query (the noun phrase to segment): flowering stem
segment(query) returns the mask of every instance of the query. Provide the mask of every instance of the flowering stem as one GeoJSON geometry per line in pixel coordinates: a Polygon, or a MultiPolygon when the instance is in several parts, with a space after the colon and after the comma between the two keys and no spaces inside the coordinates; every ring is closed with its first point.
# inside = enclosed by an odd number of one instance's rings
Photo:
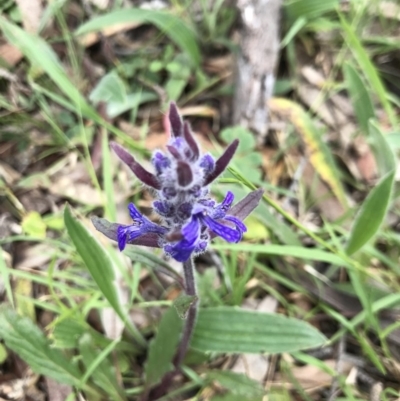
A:
{"type": "MultiPolygon", "coordinates": [[[[189,308],[185,323],[184,329],[182,337],[177,353],[174,363],[177,368],[181,365],[187,352],[192,334],[194,329],[197,315],[198,307],[198,303],[196,299],[195,301],[189,308]]],[[[195,279],[194,274],[194,266],[193,259],[191,258],[183,263],[184,276],[185,280],[185,287],[186,295],[193,296],[197,295],[195,279]]]]}

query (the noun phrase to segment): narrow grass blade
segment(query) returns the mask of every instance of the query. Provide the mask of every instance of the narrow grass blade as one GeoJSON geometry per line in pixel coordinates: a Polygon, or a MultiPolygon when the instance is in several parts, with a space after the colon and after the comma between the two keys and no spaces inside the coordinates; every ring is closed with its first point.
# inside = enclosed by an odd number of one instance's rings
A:
{"type": "Polygon", "coordinates": [[[106,197],[105,210],[105,217],[112,221],[116,221],[116,205],[114,197],[113,172],[111,160],[111,154],[109,146],[108,134],[106,130],[102,128],[102,162],[103,182],[104,192],[106,197]]]}
{"type": "Polygon", "coordinates": [[[92,378],[93,382],[109,395],[113,401],[126,401],[124,391],[117,382],[116,373],[107,356],[113,351],[119,340],[118,339],[109,344],[100,354],[93,346],[93,338],[87,333],[82,336],[79,342],[79,348],[82,358],[83,363],[87,370],[81,380],[84,384],[89,378],[92,378]]]}
{"type": "Polygon", "coordinates": [[[271,353],[291,352],[309,348],[314,348],[323,344],[327,340],[321,333],[306,322],[276,314],[271,314],[248,311],[232,307],[217,307],[213,308],[201,309],[199,315],[192,340],[191,347],[204,352],[245,353],[258,353],[262,352],[271,353]]]}
{"type": "Polygon", "coordinates": [[[241,243],[237,244],[221,243],[219,244],[214,244],[213,248],[217,250],[244,251],[242,252],[256,253],[268,255],[287,256],[308,260],[318,260],[340,266],[347,265],[347,263],[339,256],[319,249],[285,245],[267,244],[253,244],[241,243]]]}
{"type": "Polygon", "coordinates": [[[356,33],[350,25],[340,13],[339,16],[344,33],[344,37],[348,45],[350,50],[353,54],[359,65],[361,70],[363,71],[371,86],[376,93],[393,127],[397,127],[397,118],[393,108],[389,101],[385,88],[377,71],[369,57],[364,47],[360,41],[356,33]]]}
{"type": "Polygon", "coordinates": [[[35,372],[52,378],[58,382],[70,385],[78,386],[80,381],[81,373],[76,365],[72,364],[59,350],[51,347],[47,339],[37,326],[29,319],[18,315],[12,310],[2,305],[0,309],[0,338],[4,340],[6,346],[19,355],[31,368],[35,372]]]}
{"type": "Polygon", "coordinates": [[[176,351],[183,325],[183,320],[179,318],[177,313],[174,307],[171,307],[163,316],[160,323],[156,336],[150,343],[148,357],[147,361],[145,365],[146,385],[151,386],[157,384],[165,374],[173,369],[172,361],[176,351]]]}
{"type": "Polygon", "coordinates": [[[93,279],[104,296],[121,319],[128,324],[132,334],[141,346],[145,346],[146,343],[142,336],[127,318],[127,315],[119,301],[117,292],[114,284],[115,276],[111,259],[106,251],[84,226],[84,225],[72,216],[69,206],[66,206],[64,212],[64,220],[68,233],[78,252],[89,271],[93,279]]]}
{"type": "Polygon", "coordinates": [[[292,123],[301,136],[307,149],[310,161],[313,166],[322,179],[329,185],[331,189],[342,205],[346,207],[347,203],[344,190],[340,179],[338,171],[330,151],[322,139],[322,132],[319,130],[310,117],[303,109],[303,108],[294,102],[283,98],[272,98],[269,103],[271,110],[282,115],[292,123]]]}
{"type": "Polygon", "coordinates": [[[95,111],[89,106],[75,85],[70,80],[66,74],[57,56],[49,45],[41,38],[31,33],[25,31],[16,25],[11,23],[5,18],[0,15],[0,26],[6,39],[13,45],[19,49],[29,60],[32,64],[46,72],[49,76],[65,94],[70,98],[77,109],[84,115],[88,117],[96,115],[95,111]]]}
{"type": "Polygon", "coordinates": [[[293,0],[285,2],[284,8],[289,19],[289,20],[293,21],[299,18],[303,17],[308,19],[317,18],[321,16],[326,12],[333,11],[337,8],[339,4],[339,0],[327,0],[323,1],[317,0],[293,0]]]}
{"type": "Polygon", "coordinates": [[[384,219],[388,208],[392,192],[394,182],[395,172],[393,171],[383,177],[377,185],[371,191],[363,203],[352,227],[346,249],[346,253],[350,255],[359,250],[376,234],[384,219]]]}
{"type": "Polygon", "coordinates": [[[5,251],[3,251],[0,247],[0,274],[4,283],[4,288],[6,292],[7,296],[7,298],[13,307],[14,307],[14,298],[11,285],[9,269],[8,270],[4,256],[5,251]]]}
{"type": "Polygon", "coordinates": [[[185,23],[181,18],[170,13],[162,11],[140,9],[136,8],[127,8],[113,11],[101,16],[93,18],[79,27],[74,35],[81,35],[89,32],[102,30],[113,25],[118,24],[133,22],[152,24],[156,26],[163,32],[185,52],[190,56],[194,64],[198,65],[200,61],[200,52],[197,43],[195,34],[185,23]]]}
{"type": "Polygon", "coordinates": [[[368,125],[369,119],[375,117],[374,109],[370,95],[363,80],[358,72],[352,64],[348,62],[344,64],[343,69],[347,89],[348,89],[352,102],[353,108],[359,124],[365,134],[368,135],[368,125]]]}

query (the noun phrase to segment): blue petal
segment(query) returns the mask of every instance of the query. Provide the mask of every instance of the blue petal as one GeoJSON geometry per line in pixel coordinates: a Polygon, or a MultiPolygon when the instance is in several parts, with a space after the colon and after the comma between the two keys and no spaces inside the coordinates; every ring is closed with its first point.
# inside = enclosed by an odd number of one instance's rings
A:
{"type": "Polygon", "coordinates": [[[228,191],[225,197],[225,198],[221,204],[221,208],[222,207],[227,210],[229,209],[233,202],[234,198],[234,194],[230,191],[228,191]]]}
{"type": "Polygon", "coordinates": [[[200,232],[199,233],[200,227],[200,225],[197,217],[193,216],[192,220],[183,227],[182,232],[184,238],[181,242],[185,241],[189,244],[190,243],[191,244],[198,239],[200,232]]]}
{"type": "Polygon", "coordinates": [[[170,159],[161,152],[160,151],[156,151],[153,156],[152,161],[153,164],[158,174],[160,174],[164,172],[169,166],[170,168],[171,163],[170,159]]]}
{"type": "Polygon", "coordinates": [[[213,232],[229,242],[235,243],[239,242],[242,236],[242,232],[222,224],[219,221],[215,220],[209,216],[206,215],[206,216],[201,217],[204,222],[213,232]]]}
{"type": "Polygon", "coordinates": [[[200,233],[200,224],[197,217],[194,216],[189,223],[184,226],[182,230],[183,239],[173,245],[168,244],[164,247],[164,251],[176,260],[180,262],[183,262],[189,259],[194,252],[196,248],[200,233]]]}
{"type": "Polygon", "coordinates": [[[128,207],[130,214],[131,218],[135,221],[136,220],[141,221],[143,220],[143,216],[138,210],[135,206],[134,204],[130,203],[128,207]]]}
{"type": "Polygon", "coordinates": [[[177,246],[166,245],[163,250],[172,257],[179,262],[184,262],[188,260],[191,256],[193,252],[194,248],[192,249],[182,249],[177,246]]]}
{"type": "Polygon", "coordinates": [[[117,230],[117,233],[118,247],[120,251],[123,251],[126,245],[127,240],[127,236],[126,227],[122,226],[119,226],[117,230]]]}
{"type": "Polygon", "coordinates": [[[234,199],[234,196],[232,192],[228,191],[223,201],[215,207],[213,212],[212,214],[212,218],[217,219],[221,219],[225,217],[227,211],[228,211],[232,204],[234,199]]]}
{"type": "Polygon", "coordinates": [[[119,226],[117,230],[118,244],[120,251],[121,251],[125,248],[126,244],[149,231],[146,226],[135,225],[131,225],[129,226],[119,226]]]}
{"type": "Polygon", "coordinates": [[[172,217],[173,211],[173,207],[166,201],[154,201],[153,203],[153,207],[155,208],[157,213],[164,217],[172,217]]]}
{"type": "Polygon", "coordinates": [[[237,217],[231,216],[227,215],[229,216],[225,216],[224,220],[227,220],[233,222],[240,231],[242,231],[242,233],[247,231],[247,228],[243,222],[239,219],[237,217]]]}

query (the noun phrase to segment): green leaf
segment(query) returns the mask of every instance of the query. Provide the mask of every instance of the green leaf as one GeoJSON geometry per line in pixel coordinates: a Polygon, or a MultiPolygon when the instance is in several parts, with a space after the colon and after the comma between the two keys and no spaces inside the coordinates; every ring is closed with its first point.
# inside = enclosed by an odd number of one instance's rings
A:
{"type": "Polygon", "coordinates": [[[6,263],[5,256],[6,254],[4,250],[0,247],[0,275],[2,279],[5,291],[7,295],[7,298],[10,303],[14,308],[14,298],[13,291],[10,278],[10,270],[7,265],[6,263]]]}
{"type": "Polygon", "coordinates": [[[109,118],[114,118],[125,112],[136,109],[139,106],[144,103],[150,102],[158,99],[157,94],[150,92],[142,92],[136,93],[128,94],[123,102],[114,101],[108,102],[107,107],[107,114],[109,118]]]}
{"type": "Polygon", "coordinates": [[[396,166],[396,161],[395,156],[391,147],[387,141],[386,137],[382,132],[376,121],[369,121],[369,143],[374,154],[377,164],[379,172],[383,175],[395,170],[396,166]]]}
{"type": "Polygon", "coordinates": [[[19,49],[27,57],[34,67],[39,67],[49,75],[49,76],[57,85],[72,101],[80,112],[87,117],[91,117],[96,116],[95,111],[90,107],[81,94],[76,86],[70,80],[64,70],[57,56],[51,47],[41,38],[34,34],[29,33],[17,26],[7,21],[4,17],[0,16],[0,26],[6,39],[13,45],[19,49]]]}
{"type": "Polygon", "coordinates": [[[36,211],[31,211],[25,215],[23,219],[21,224],[24,232],[30,236],[41,238],[46,238],[46,225],[43,220],[41,215],[36,211]]]}
{"type": "Polygon", "coordinates": [[[221,139],[225,142],[229,143],[236,139],[239,139],[239,146],[237,152],[240,153],[245,153],[250,151],[254,149],[256,145],[256,141],[255,141],[254,136],[250,131],[240,126],[235,126],[237,127],[232,127],[223,129],[220,134],[221,139]]]}
{"type": "Polygon", "coordinates": [[[181,319],[185,319],[191,305],[198,300],[198,296],[182,295],[180,296],[174,300],[173,305],[175,308],[178,315],[181,319]]]}
{"type": "Polygon", "coordinates": [[[6,349],[3,345],[3,344],[0,343],[0,364],[3,364],[6,360],[8,356],[7,350],[6,349]]]}
{"type": "Polygon", "coordinates": [[[276,314],[271,314],[249,311],[231,307],[217,307],[200,310],[191,344],[192,348],[205,352],[242,353],[277,353],[298,351],[304,349],[318,347],[327,340],[321,333],[306,322],[276,314]]]}
{"type": "Polygon", "coordinates": [[[378,97],[393,127],[397,127],[397,118],[393,108],[388,99],[387,93],[382,81],[365,48],[362,44],[357,34],[352,27],[341,14],[339,14],[344,36],[350,50],[353,54],[365,76],[374,90],[378,97]]]}
{"type": "Polygon", "coordinates": [[[350,94],[355,114],[360,125],[365,134],[368,134],[368,125],[369,119],[375,116],[374,110],[371,98],[366,86],[358,72],[351,63],[345,63],[343,67],[344,77],[345,75],[346,86],[350,94]]]}
{"type": "Polygon", "coordinates": [[[93,346],[93,339],[90,334],[85,333],[79,342],[79,350],[82,357],[82,361],[87,370],[84,376],[91,377],[94,383],[109,395],[111,396],[112,400],[119,401],[125,401],[126,399],[123,389],[119,385],[116,378],[116,373],[107,356],[112,351],[116,344],[117,340],[111,343],[107,349],[100,353],[93,346]]]}
{"type": "Polygon", "coordinates": [[[371,191],[363,203],[355,220],[352,228],[350,234],[346,249],[346,253],[350,255],[359,250],[376,234],[386,215],[390,200],[394,182],[395,172],[393,171],[385,175],[375,187],[371,191]]]}
{"type": "Polygon", "coordinates": [[[322,1],[318,0],[292,0],[285,2],[284,6],[287,16],[289,20],[294,21],[299,18],[305,18],[309,19],[321,17],[325,12],[335,11],[339,4],[339,0],[326,0],[322,1]]]}
{"type": "Polygon", "coordinates": [[[149,10],[134,8],[127,8],[110,12],[104,15],[93,18],[79,27],[75,34],[80,35],[85,34],[89,32],[102,30],[107,27],[118,24],[137,22],[139,23],[154,24],[182,49],[185,52],[191,57],[193,63],[198,65],[200,61],[200,52],[197,43],[195,34],[186,24],[182,18],[164,11],[149,10]]]}
{"type": "Polygon", "coordinates": [[[53,331],[52,336],[54,338],[54,342],[53,346],[62,349],[72,349],[77,347],[79,339],[85,332],[86,328],[83,324],[78,321],[74,319],[67,318],[57,323],[53,331]]]}
{"type": "Polygon", "coordinates": [[[257,382],[242,374],[240,374],[230,371],[224,371],[214,370],[214,371],[207,372],[206,378],[211,380],[216,381],[223,387],[228,390],[231,396],[241,396],[243,401],[251,400],[252,401],[256,399],[261,401],[265,391],[261,384],[257,382]]]}
{"type": "Polygon", "coordinates": [[[125,102],[127,94],[125,86],[123,82],[118,75],[116,71],[112,71],[102,77],[89,95],[89,99],[95,104],[102,102],[108,103],[109,102],[125,102]]]}
{"type": "Polygon", "coordinates": [[[115,277],[112,260],[107,252],[86,228],[83,224],[72,216],[69,206],[66,206],[64,212],[64,221],[69,235],[78,252],[101,292],[121,319],[127,324],[138,343],[144,346],[146,343],[142,336],[127,318],[127,315],[120,303],[114,282],[115,277]]]}
{"type": "Polygon", "coordinates": [[[0,309],[0,338],[4,340],[6,346],[19,355],[35,372],[52,378],[58,382],[77,386],[80,381],[81,373],[75,365],[70,362],[58,349],[51,348],[48,340],[36,325],[29,319],[18,315],[12,310],[2,306],[0,309]]]}
{"type": "Polygon", "coordinates": [[[159,325],[157,333],[155,337],[151,342],[149,346],[149,352],[147,361],[145,365],[146,382],[147,386],[151,386],[157,384],[165,374],[173,369],[172,361],[176,351],[182,329],[183,321],[177,315],[175,308],[171,307],[164,314],[159,325]]]}

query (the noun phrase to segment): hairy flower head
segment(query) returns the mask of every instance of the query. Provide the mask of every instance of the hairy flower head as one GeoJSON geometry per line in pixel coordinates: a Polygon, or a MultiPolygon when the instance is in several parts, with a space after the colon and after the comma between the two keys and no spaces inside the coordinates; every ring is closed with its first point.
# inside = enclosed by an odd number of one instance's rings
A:
{"type": "Polygon", "coordinates": [[[163,248],[166,254],[181,262],[188,260],[192,256],[205,251],[211,239],[218,235],[227,241],[235,243],[240,241],[246,228],[242,221],[259,204],[263,190],[254,191],[232,208],[234,197],[229,191],[221,203],[216,203],[210,196],[210,184],[226,169],[238,146],[238,140],[233,141],[216,161],[209,153],[202,154],[187,122],[183,122],[174,103],[171,104],[168,116],[170,125],[171,136],[166,146],[166,152],[158,150],[154,152],[151,161],[154,168],[154,173],[147,171],[120,145],[112,142],[111,147],[123,162],[127,164],[140,181],[154,190],[156,199],[153,203],[153,208],[161,218],[162,224],[156,224],[141,214],[133,204],[128,205],[133,224],[129,225],[120,225],[116,223],[110,223],[103,219],[94,218],[93,223],[97,229],[118,242],[119,249],[123,250],[127,244],[136,244],[163,248]]]}

